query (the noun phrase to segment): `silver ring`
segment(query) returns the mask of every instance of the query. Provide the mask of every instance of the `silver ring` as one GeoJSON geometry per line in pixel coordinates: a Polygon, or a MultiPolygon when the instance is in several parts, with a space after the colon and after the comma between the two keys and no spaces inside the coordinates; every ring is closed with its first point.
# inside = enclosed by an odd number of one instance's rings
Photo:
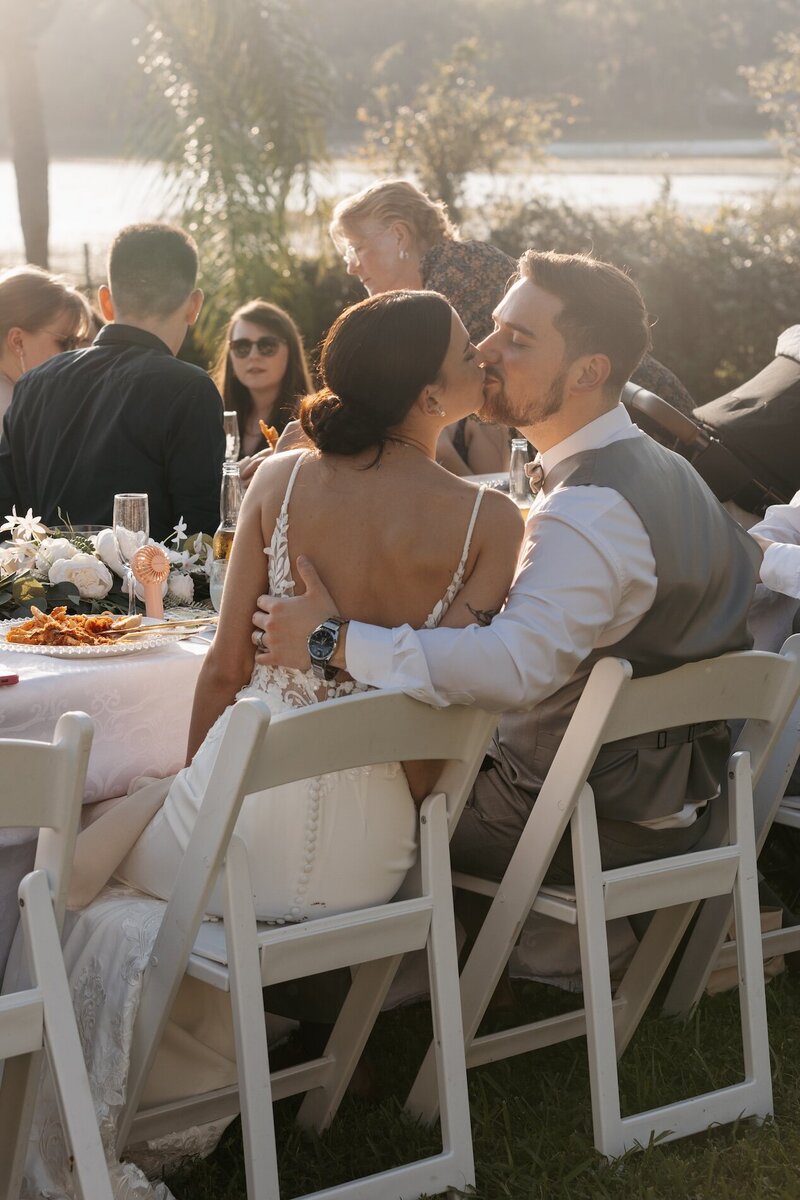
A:
{"type": "Polygon", "coordinates": [[[259,635],[257,644],[259,649],[263,652],[268,652],[269,647],[265,645],[263,640],[265,632],[266,631],[262,630],[259,635]]]}

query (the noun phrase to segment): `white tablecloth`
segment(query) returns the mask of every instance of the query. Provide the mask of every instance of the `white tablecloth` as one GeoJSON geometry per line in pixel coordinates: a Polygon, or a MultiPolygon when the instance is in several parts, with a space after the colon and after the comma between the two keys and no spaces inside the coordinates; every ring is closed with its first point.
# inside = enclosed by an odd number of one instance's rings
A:
{"type": "MultiPolygon", "coordinates": [[[[0,650],[0,674],[17,673],[20,683],[0,688],[0,737],[51,740],[59,716],[66,711],[84,711],[94,720],[95,730],[87,776],[85,803],[125,794],[131,780],[142,774],[163,776],[176,772],[184,763],[195,683],[208,645],[200,641],[184,641],[152,652],[104,659],[70,659],[0,650]]],[[[20,879],[32,867],[36,837],[31,830],[0,830],[0,980],[17,920],[16,892],[20,879]]]]}

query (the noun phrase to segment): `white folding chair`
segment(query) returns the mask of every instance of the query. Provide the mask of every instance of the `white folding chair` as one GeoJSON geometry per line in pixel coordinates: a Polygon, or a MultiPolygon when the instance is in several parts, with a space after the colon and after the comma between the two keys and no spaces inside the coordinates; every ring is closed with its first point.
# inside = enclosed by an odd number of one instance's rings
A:
{"type": "MultiPolygon", "coordinates": [[[[462,974],[460,987],[469,1068],[586,1034],[589,1058],[595,1146],[611,1158],[655,1135],[673,1139],[746,1114],[763,1117],[771,1111],[771,1085],[761,956],[753,822],[752,775],[757,778],[800,687],[800,668],[792,657],[747,652],[684,666],[661,676],[631,680],[629,664],[607,658],[595,666],[500,885],[457,874],[455,884],[493,897],[491,906],[462,974]],[[733,895],[740,938],[739,952],[745,1081],[734,1086],[629,1117],[621,1116],[616,1059],[628,1043],[688,925],[698,901],[717,894],[733,895]],[[617,870],[602,870],[592,792],[586,779],[601,744],[680,725],[748,718],[737,752],[730,761],[727,782],[730,838],[703,850],[617,870]],[[491,1035],[476,1036],[483,1014],[531,908],[578,927],[585,1003],[584,1009],[491,1035]],[[606,925],[609,918],[655,911],[641,944],[613,997],[609,978],[606,925]],[[575,874],[575,890],[541,886],[553,853],[570,822],[575,874]]],[[[436,1111],[430,1051],[407,1100],[410,1110],[430,1120],[436,1111]]]]}
{"type": "Polygon", "coordinates": [[[67,713],[58,720],[52,744],[0,739],[0,771],[3,779],[0,826],[40,828],[34,870],[23,878],[19,888],[20,912],[30,983],[25,989],[0,996],[0,1059],[5,1060],[0,1088],[0,1197],[4,1200],[17,1200],[20,1192],[34,1105],[45,1051],[53,1081],[62,1123],[74,1162],[75,1175],[84,1200],[111,1200],[111,1189],[66,976],[59,937],[80,817],[86,771],[93,732],[92,721],[83,713],[67,713]]]}
{"type": "Polygon", "coordinates": [[[319,1200],[397,1200],[475,1183],[459,998],[448,845],[448,811],[460,812],[498,718],[473,708],[434,709],[398,693],[372,692],[273,717],[260,701],[248,699],[236,704],[147,967],[135,1028],[125,1110],[118,1129],[118,1147],[241,1112],[249,1200],[280,1200],[271,1101],[306,1092],[298,1120],[323,1130],[335,1114],[403,954],[427,947],[436,1053],[435,1069],[442,1109],[442,1152],[417,1162],[313,1193],[319,1200]],[[255,920],[245,847],[233,831],[244,796],[296,780],[362,765],[428,759],[445,760],[435,791],[420,807],[419,862],[400,898],[387,904],[289,926],[272,927],[255,920]],[[177,1104],[140,1111],[140,1098],[184,972],[231,994],[239,1085],[177,1104]],[[354,980],[322,1058],[270,1075],[261,987],[337,968],[357,967],[354,980]],[[224,872],[225,924],[199,924],[221,866],[224,872]]]}
{"type": "MultiPolygon", "coordinates": [[[[712,970],[736,965],[736,941],[725,941],[730,924],[730,903],[724,896],[708,900],[702,907],[664,1001],[663,1011],[669,1015],[685,1015],[693,1009],[702,997],[712,970]]],[[[787,784],[800,755],[800,699],[797,699],[782,730],[765,761],[754,788],[754,819],[756,850],[760,854],[773,822],[800,829],[800,797],[785,796],[787,784]]],[[[762,933],[762,951],[764,959],[800,949],[800,926],[796,925],[762,933]]],[[[780,653],[789,659],[800,660],[800,634],[795,634],[784,643],[780,653]]]]}

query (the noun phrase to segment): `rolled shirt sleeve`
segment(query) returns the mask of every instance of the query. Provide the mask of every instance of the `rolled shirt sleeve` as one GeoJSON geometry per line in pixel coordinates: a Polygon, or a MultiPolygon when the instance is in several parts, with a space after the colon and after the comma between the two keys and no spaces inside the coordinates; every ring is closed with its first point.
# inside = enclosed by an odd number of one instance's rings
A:
{"type": "Polygon", "coordinates": [[[505,607],[487,628],[474,625],[461,629],[413,630],[408,626],[386,631],[354,622],[349,626],[346,646],[347,668],[356,679],[374,686],[399,688],[433,705],[476,703],[492,711],[531,708],[562,686],[595,647],[616,642],[632,629],[654,602],[656,586],[655,565],[647,532],[629,504],[610,488],[585,487],[556,492],[531,511],[517,576],[505,607]]]}

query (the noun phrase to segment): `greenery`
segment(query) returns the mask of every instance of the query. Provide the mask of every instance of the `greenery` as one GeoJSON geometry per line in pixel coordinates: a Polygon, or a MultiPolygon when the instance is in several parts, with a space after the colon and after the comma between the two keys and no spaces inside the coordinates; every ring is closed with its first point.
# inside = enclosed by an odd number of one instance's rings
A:
{"type": "Polygon", "coordinates": [[[403,46],[395,46],[380,59],[376,71],[377,84],[372,91],[372,105],[358,111],[365,128],[365,151],[368,161],[378,168],[379,175],[414,170],[423,189],[446,203],[454,220],[460,219],[464,183],[469,172],[484,170],[492,172],[498,169],[514,149],[524,149],[527,161],[532,163],[543,158],[543,145],[558,136],[558,112],[555,104],[525,102],[496,94],[495,88],[480,77],[486,54],[481,52],[476,37],[456,43],[445,60],[433,64],[431,77],[420,85],[408,104],[401,102],[399,85],[386,79],[393,61],[402,54],[403,46]]]}
{"type": "Polygon", "coordinates": [[[136,0],[150,19],[138,63],[156,85],[150,104],[151,120],[142,130],[143,141],[164,164],[182,208],[184,226],[202,242],[204,270],[212,281],[197,332],[201,344],[216,334],[241,299],[264,295],[280,303],[285,281],[292,277],[296,262],[287,242],[287,206],[291,193],[308,193],[310,168],[324,157],[323,117],[326,109],[323,63],[296,0],[198,0],[136,0]]]}
{"type": "MultiPolygon", "coordinates": [[[[357,110],[370,102],[372,64],[392,45],[404,44],[391,69],[404,105],[432,72],[433,63],[444,60],[455,40],[476,37],[487,52],[486,79],[501,96],[546,102],[559,94],[579,97],[577,135],[588,139],[667,136],[736,136],[767,128],[739,70],[742,65],[758,66],[774,56],[774,36],[797,25],[797,0],[620,0],[573,0],[555,5],[551,0],[408,0],[402,5],[354,0],[312,0],[314,40],[328,67],[333,89],[325,117],[329,136],[339,143],[358,139],[357,110]]],[[[130,37],[143,33],[149,15],[138,10],[133,0],[61,0],[59,16],[50,29],[43,25],[39,60],[51,151],[57,154],[116,154],[132,144],[145,89],[137,71],[130,37]]],[[[218,63],[221,80],[232,80],[239,62],[221,46],[218,63]]],[[[34,0],[6,0],[20,12],[31,7],[34,0]]],[[[0,104],[0,147],[8,141],[0,104]]]]}
{"type": "MultiPolygon", "coordinates": [[[[800,1180],[800,978],[787,974],[769,985],[768,1001],[775,1095],[775,1121],[759,1129],[745,1123],[667,1145],[654,1145],[610,1165],[593,1150],[585,1046],[582,1039],[470,1072],[470,1094],[477,1177],[477,1198],[492,1200],[720,1200],[795,1200],[800,1180]]],[[[428,1131],[405,1118],[399,1108],[431,1034],[425,1005],[384,1015],[367,1047],[384,1082],[381,1102],[346,1099],[329,1132],[319,1139],[303,1135],[293,1125],[296,1099],[277,1104],[276,1115],[282,1192],[290,1197],[436,1150],[439,1128],[428,1131]]],[[[689,1025],[658,1017],[647,1017],[622,1060],[620,1074],[624,1111],[632,1111],[736,1081],[742,1073],[736,992],[704,1000],[689,1025]]],[[[246,1192],[238,1121],[209,1160],[191,1163],[166,1178],[178,1200],[244,1200],[246,1192]]],[[[574,1006],[574,999],[530,983],[519,988],[514,1023],[574,1006]]]]}
{"type": "Polygon", "coordinates": [[[521,206],[505,205],[494,212],[489,238],[514,257],[530,246],[570,253],[588,251],[628,269],[643,291],[653,322],[654,355],[675,371],[700,405],[755,374],[773,357],[776,335],[798,320],[797,287],[800,240],[796,207],[772,203],[721,210],[706,221],[685,216],[673,208],[667,187],[661,201],[649,210],[629,215],[600,210],[577,210],[535,199],[521,206]]]}
{"type": "Polygon", "coordinates": [[[800,162],[800,29],[780,36],[776,39],[777,56],[766,63],[759,69],[750,68],[744,72],[752,90],[759,100],[759,109],[776,124],[780,143],[784,152],[791,161],[800,162]]]}

